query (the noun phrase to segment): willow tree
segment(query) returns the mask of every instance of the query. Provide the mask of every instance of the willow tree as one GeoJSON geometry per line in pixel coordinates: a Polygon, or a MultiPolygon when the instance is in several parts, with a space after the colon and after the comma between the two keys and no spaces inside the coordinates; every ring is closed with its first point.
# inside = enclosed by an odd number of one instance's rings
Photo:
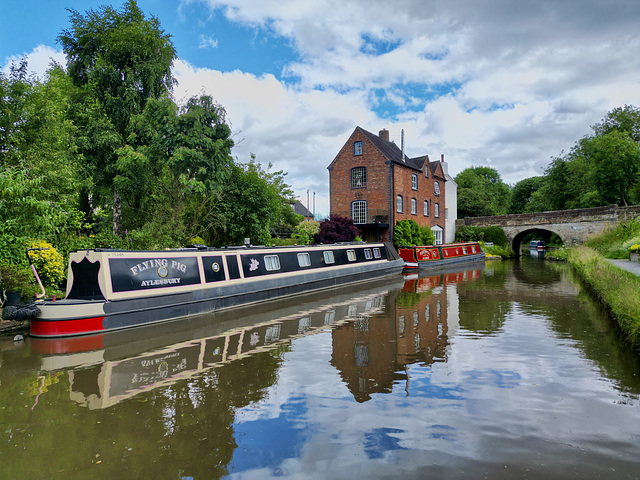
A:
{"type": "Polygon", "coordinates": [[[112,198],[114,234],[121,235],[121,197],[114,187],[113,181],[117,173],[117,151],[125,145],[129,124],[132,116],[141,114],[149,99],[160,98],[169,94],[174,83],[170,68],[177,54],[170,37],[161,27],[158,19],[153,16],[147,18],[139,8],[135,0],[127,0],[120,11],[108,6],[103,6],[96,10],[88,10],[84,15],[74,10],[69,10],[71,27],[60,34],[58,39],[67,58],[67,70],[74,83],[80,89],[73,114],[78,129],[77,144],[86,161],[87,172],[92,176],[95,190],[85,196],[105,202],[105,194],[112,198]]]}

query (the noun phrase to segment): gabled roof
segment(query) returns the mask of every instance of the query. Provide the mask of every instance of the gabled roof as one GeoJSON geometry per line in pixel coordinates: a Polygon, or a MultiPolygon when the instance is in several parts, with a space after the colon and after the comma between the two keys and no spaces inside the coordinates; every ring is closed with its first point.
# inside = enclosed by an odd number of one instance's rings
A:
{"type": "Polygon", "coordinates": [[[313,217],[313,215],[300,201],[296,201],[293,205],[294,213],[301,215],[305,217],[313,217]]]}
{"type": "Polygon", "coordinates": [[[396,164],[411,168],[422,172],[427,155],[414,158],[408,158],[405,154],[403,162],[402,157],[402,150],[393,142],[384,140],[378,136],[359,127],[355,129],[360,129],[365,135],[387,159],[396,164]]]}

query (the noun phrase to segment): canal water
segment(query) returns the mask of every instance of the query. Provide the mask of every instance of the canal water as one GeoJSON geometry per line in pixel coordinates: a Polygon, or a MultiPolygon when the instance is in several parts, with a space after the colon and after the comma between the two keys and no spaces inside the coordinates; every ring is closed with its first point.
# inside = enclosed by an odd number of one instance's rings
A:
{"type": "Polygon", "coordinates": [[[172,323],[100,336],[58,340],[0,338],[0,479],[262,479],[266,478],[303,479],[483,479],[640,478],[640,369],[638,355],[621,344],[605,313],[592,300],[566,266],[534,259],[512,262],[493,262],[446,273],[392,277],[356,286],[172,323]]]}

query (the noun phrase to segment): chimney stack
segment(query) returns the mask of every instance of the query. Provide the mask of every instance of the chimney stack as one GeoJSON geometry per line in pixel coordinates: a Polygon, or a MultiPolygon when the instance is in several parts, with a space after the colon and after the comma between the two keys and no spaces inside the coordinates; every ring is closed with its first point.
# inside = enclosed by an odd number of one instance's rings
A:
{"type": "Polygon", "coordinates": [[[389,132],[387,129],[383,129],[379,131],[379,136],[382,140],[389,141],[389,132]]]}
{"type": "Polygon", "coordinates": [[[441,154],[441,162],[442,162],[446,161],[444,159],[444,154],[441,154]]]}

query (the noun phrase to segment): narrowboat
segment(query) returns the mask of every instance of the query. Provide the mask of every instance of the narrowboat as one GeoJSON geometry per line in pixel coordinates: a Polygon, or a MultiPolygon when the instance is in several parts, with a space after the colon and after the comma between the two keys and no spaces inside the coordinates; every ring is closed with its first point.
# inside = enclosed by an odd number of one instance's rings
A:
{"type": "Polygon", "coordinates": [[[404,262],[390,243],[345,243],[341,244],[286,247],[271,247],[249,246],[218,249],[201,246],[163,251],[139,251],[100,249],[72,252],[69,257],[66,297],[61,300],[44,300],[38,302],[39,313],[30,321],[30,334],[35,337],[61,337],[101,333],[181,318],[203,313],[271,300],[276,298],[329,288],[401,272],[404,262]]]}
{"type": "Polygon", "coordinates": [[[441,268],[446,266],[478,262],[484,261],[486,256],[478,242],[468,242],[466,243],[450,244],[446,244],[430,246],[417,246],[402,248],[398,248],[398,253],[405,262],[405,269],[426,268],[441,268]]]}

